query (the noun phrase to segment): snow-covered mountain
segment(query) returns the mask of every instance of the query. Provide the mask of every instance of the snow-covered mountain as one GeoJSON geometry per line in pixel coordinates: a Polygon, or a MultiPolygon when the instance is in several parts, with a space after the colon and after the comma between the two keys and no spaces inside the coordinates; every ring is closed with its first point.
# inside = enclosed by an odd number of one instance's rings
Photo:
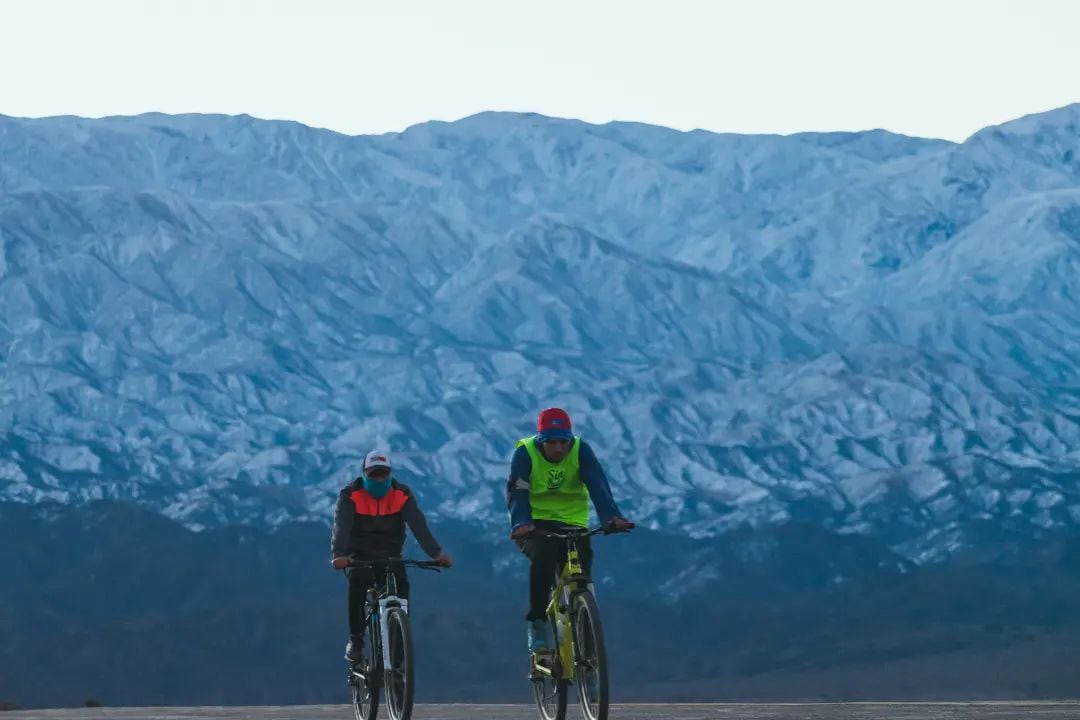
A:
{"type": "Polygon", "coordinates": [[[531,115],[489,113],[377,137],[357,137],[246,117],[148,115],[100,120],[0,118],[0,500],[81,502],[102,498],[136,501],[195,527],[328,517],[334,495],[372,444],[388,442],[427,508],[443,516],[502,524],[504,479],[514,440],[529,433],[540,407],[563,404],[605,462],[624,510],[651,525],[701,535],[795,519],[846,532],[873,533],[913,560],[932,560],[983,542],[971,524],[1006,519],[1036,528],[1080,525],[1080,104],[983,130],[961,145],[873,132],[763,136],[718,135],[620,123],[598,126],[531,115]]]}

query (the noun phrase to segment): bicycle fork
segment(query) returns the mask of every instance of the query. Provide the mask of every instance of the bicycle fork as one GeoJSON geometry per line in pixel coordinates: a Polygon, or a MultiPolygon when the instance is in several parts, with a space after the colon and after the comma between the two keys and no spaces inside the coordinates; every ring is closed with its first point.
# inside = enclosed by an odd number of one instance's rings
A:
{"type": "Polygon", "coordinates": [[[408,612],[408,600],[394,596],[389,596],[379,599],[380,638],[381,638],[383,665],[384,671],[391,670],[388,614],[391,607],[397,607],[407,614],[408,612]]]}

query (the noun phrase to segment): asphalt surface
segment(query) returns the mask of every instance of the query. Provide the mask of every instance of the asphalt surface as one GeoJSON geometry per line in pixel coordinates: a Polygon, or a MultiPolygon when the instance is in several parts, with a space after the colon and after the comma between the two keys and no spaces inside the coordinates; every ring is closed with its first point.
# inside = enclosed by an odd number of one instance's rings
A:
{"type": "MultiPolygon", "coordinates": [[[[612,709],[611,720],[966,720],[1017,720],[1031,718],[1042,720],[1080,720],[1080,702],[992,702],[988,703],[843,703],[789,704],[659,704],[619,705],[612,709]]],[[[14,711],[0,715],[5,720],[352,720],[351,707],[339,705],[272,707],[91,708],[14,711]]],[[[534,708],[526,705],[448,705],[417,705],[413,714],[414,720],[535,720],[538,716],[534,708]]],[[[582,717],[577,705],[568,708],[567,720],[578,720],[582,717]]],[[[386,714],[380,709],[380,719],[386,714]]]]}

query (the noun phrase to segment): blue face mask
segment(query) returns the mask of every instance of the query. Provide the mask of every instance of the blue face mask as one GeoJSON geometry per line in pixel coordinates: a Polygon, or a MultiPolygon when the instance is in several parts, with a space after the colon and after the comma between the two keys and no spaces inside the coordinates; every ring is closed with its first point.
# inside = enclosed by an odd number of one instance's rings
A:
{"type": "Polygon", "coordinates": [[[380,481],[371,479],[365,475],[363,478],[363,486],[366,491],[376,499],[380,499],[387,494],[391,486],[391,479],[389,476],[384,480],[380,481]]]}

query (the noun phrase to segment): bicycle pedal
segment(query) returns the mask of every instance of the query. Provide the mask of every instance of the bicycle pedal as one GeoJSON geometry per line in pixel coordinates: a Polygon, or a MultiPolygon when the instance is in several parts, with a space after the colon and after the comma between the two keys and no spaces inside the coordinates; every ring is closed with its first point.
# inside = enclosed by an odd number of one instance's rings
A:
{"type": "Polygon", "coordinates": [[[546,654],[547,650],[530,653],[529,670],[529,676],[530,680],[541,680],[548,675],[538,668],[544,668],[550,672],[552,665],[551,659],[546,654]]]}

